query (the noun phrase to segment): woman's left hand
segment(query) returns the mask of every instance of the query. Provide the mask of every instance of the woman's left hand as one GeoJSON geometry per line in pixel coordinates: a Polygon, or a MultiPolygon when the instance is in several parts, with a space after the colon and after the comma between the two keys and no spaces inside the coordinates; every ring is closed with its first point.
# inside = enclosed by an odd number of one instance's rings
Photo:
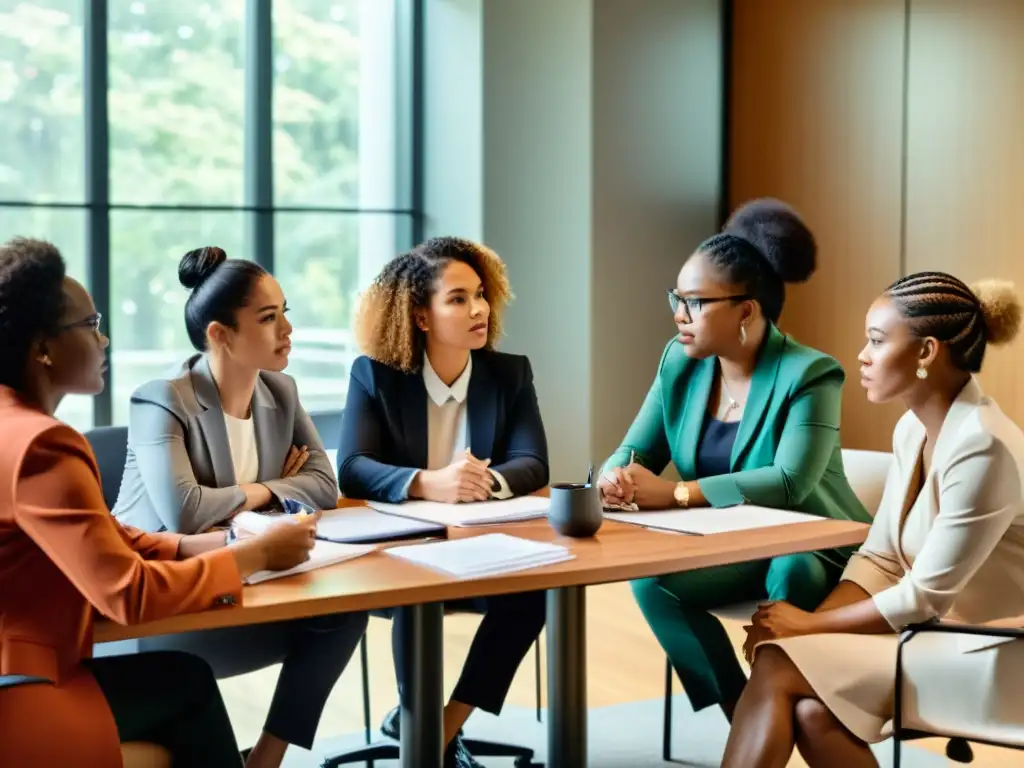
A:
{"type": "Polygon", "coordinates": [[[675,484],[662,479],[645,467],[636,463],[632,463],[625,468],[624,473],[632,484],[634,489],[633,501],[640,509],[661,509],[675,506],[673,495],[675,484]]]}

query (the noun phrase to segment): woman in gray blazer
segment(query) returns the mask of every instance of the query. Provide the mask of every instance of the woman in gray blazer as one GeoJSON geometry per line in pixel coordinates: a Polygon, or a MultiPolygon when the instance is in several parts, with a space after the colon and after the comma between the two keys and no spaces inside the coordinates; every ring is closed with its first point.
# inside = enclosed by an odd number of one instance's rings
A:
{"type": "MultiPolygon", "coordinates": [[[[191,293],[184,308],[188,336],[198,352],[168,377],[143,384],[131,397],[127,461],[114,514],[123,522],[148,531],[171,531],[193,534],[228,524],[240,510],[279,510],[286,499],[296,499],[318,510],[336,507],[337,479],[317,432],[299,401],[295,380],[281,372],[287,365],[292,327],[286,318],[287,306],[279,283],[256,263],[228,258],[221,248],[209,247],[187,252],[179,266],[179,280],[191,293]]],[[[310,749],[327,698],[366,628],[367,614],[360,613],[152,638],[140,641],[140,650],[173,649],[191,651],[207,660],[221,679],[279,663],[283,665],[263,733],[248,758],[247,767],[280,766],[289,743],[310,749]]]]}

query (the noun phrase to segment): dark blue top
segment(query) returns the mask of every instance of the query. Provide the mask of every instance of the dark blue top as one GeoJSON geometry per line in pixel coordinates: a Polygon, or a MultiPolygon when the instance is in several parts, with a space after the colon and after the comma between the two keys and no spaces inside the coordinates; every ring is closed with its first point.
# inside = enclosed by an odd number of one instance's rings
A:
{"type": "Polygon", "coordinates": [[[696,470],[698,479],[730,473],[730,463],[733,447],[740,425],[740,421],[730,422],[724,422],[707,415],[704,421],[702,432],[697,448],[696,459],[696,470]]]}

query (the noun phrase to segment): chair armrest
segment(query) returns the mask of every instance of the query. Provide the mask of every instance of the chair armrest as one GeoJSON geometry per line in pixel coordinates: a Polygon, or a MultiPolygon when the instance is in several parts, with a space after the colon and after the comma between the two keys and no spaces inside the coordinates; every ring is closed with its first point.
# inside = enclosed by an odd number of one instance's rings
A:
{"type": "Polygon", "coordinates": [[[925,633],[944,633],[1005,638],[1024,638],[1024,626],[1018,627],[968,624],[937,620],[911,625],[905,628],[901,635],[900,644],[905,643],[918,634],[925,633]]]}
{"type": "Polygon", "coordinates": [[[930,621],[907,626],[900,634],[896,654],[893,726],[893,734],[897,741],[911,735],[903,726],[903,658],[904,646],[915,637],[922,634],[939,633],[994,637],[995,638],[1024,638],[1024,627],[981,625],[967,624],[935,619],[930,621]]]}
{"type": "Polygon", "coordinates": [[[0,689],[8,688],[30,684],[45,684],[54,685],[53,681],[46,678],[22,675],[4,675],[0,677],[0,689]]]}

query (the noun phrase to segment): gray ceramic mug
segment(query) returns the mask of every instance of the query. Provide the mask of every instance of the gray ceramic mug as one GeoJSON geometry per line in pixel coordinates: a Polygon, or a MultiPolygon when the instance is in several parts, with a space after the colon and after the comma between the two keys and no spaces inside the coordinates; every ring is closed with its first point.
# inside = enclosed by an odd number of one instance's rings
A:
{"type": "Polygon", "coordinates": [[[604,520],[603,509],[598,486],[579,483],[563,483],[550,486],[550,501],[548,519],[553,529],[560,534],[573,537],[592,537],[600,528],[604,520]]]}

